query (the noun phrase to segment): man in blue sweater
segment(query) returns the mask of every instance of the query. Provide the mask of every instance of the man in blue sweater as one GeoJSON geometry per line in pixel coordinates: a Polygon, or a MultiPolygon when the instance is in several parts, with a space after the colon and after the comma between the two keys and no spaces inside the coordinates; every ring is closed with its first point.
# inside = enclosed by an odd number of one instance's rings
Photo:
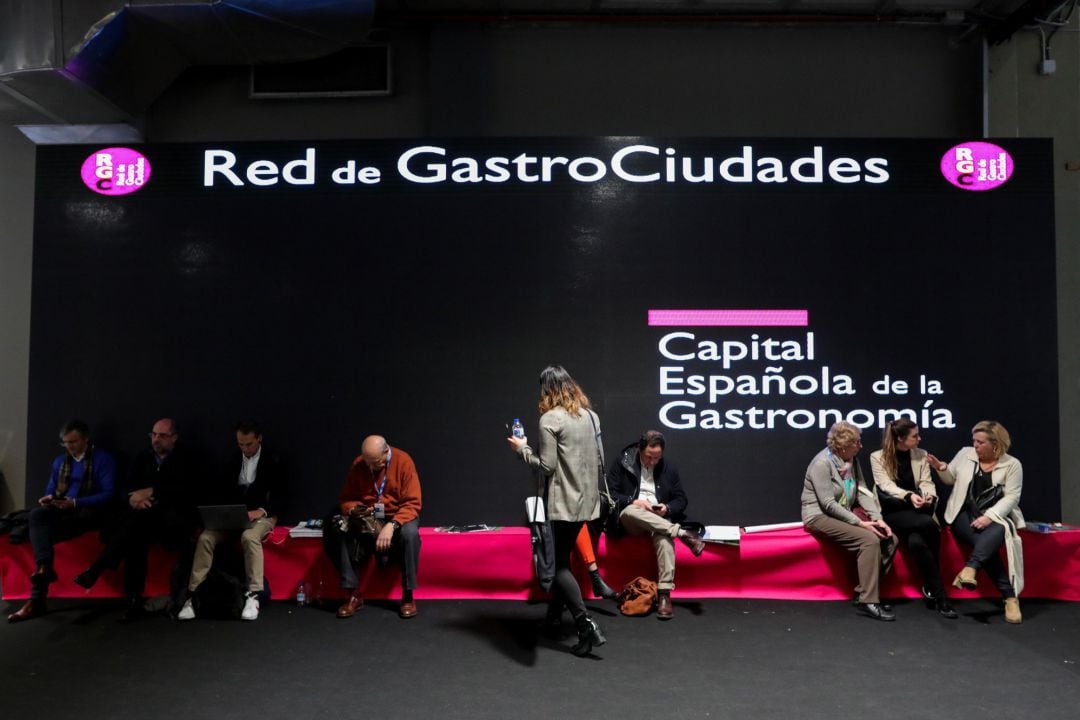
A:
{"type": "Polygon", "coordinates": [[[45,614],[48,586],[58,578],[53,566],[54,543],[70,539],[99,527],[104,508],[113,495],[115,486],[116,462],[110,454],[92,445],[88,424],[75,418],[64,424],[60,432],[60,443],[65,451],[54,460],[45,492],[29,515],[29,535],[34,553],[35,569],[31,576],[31,598],[17,611],[6,616],[10,623],[24,621],[45,614]]]}

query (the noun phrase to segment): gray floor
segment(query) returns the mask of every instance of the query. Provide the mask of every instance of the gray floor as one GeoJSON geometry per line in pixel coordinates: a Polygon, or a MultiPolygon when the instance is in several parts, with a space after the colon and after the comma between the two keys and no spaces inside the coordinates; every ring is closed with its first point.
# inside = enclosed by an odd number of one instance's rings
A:
{"type": "Polygon", "coordinates": [[[272,603],[257,622],[197,620],[183,625],[158,616],[130,624],[116,623],[121,606],[114,601],[55,601],[48,616],[18,625],[0,625],[3,717],[20,718],[347,718],[368,717],[461,719],[472,718],[875,718],[1077,718],[1080,704],[1080,603],[1024,601],[1025,624],[1006,626],[997,603],[982,600],[959,603],[960,620],[946,621],[914,601],[897,604],[898,622],[882,623],[858,617],[848,603],[747,600],[677,601],[674,621],[614,616],[612,605],[589,603],[610,641],[587,659],[569,654],[570,643],[538,639],[536,629],[544,607],[517,602],[475,601],[422,602],[418,618],[400,621],[392,604],[368,605],[352,620],[340,621],[328,610],[272,603]]]}

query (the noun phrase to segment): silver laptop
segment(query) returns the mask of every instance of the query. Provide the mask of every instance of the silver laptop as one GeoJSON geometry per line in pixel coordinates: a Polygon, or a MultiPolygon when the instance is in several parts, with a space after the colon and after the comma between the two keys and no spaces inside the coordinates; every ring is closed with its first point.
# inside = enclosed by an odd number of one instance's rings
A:
{"type": "Polygon", "coordinates": [[[199,506],[198,510],[202,520],[203,528],[211,530],[242,530],[250,528],[252,524],[248,517],[248,511],[245,505],[237,504],[235,505],[213,505],[199,506]]]}

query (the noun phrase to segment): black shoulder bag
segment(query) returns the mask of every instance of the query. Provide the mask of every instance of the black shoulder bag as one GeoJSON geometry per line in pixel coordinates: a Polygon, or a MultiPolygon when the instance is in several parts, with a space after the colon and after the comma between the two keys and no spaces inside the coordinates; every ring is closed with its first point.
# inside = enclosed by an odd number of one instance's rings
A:
{"type": "Polygon", "coordinates": [[[617,535],[623,531],[619,520],[620,510],[617,502],[611,493],[606,478],[603,453],[600,438],[600,433],[596,425],[595,418],[591,412],[587,411],[593,424],[595,441],[597,449],[598,467],[598,486],[600,497],[600,506],[599,523],[602,530],[609,535],[617,535]]]}

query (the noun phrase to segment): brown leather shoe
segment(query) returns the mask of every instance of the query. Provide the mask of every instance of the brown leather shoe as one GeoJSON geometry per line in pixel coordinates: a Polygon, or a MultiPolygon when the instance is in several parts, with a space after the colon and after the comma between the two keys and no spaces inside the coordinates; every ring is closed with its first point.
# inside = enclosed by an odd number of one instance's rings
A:
{"type": "Polygon", "coordinates": [[[401,604],[399,611],[399,616],[404,619],[415,617],[417,614],[417,608],[414,601],[406,601],[401,604]]]}
{"type": "Polygon", "coordinates": [[[679,535],[680,539],[691,551],[696,558],[702,554],[705,547],[705,541],[698,535],[691,531],[685,531],[685,534],[679,535]]]}
{"type": "Polygon", "coordinates": [[[363,600],[362,593],[358,590],[353,590],[347,601],[337,610],[337,618],[351,618],[357,611],[363,607],[363,600]]]}
{"type": "Polygon", "coordinates": [[[36,618],[46,613],[45,604],[44,600],[28,600],[20,609],[12,613],[8,614],[7,619],[9,623],[16,623],[36,618]]]}
{"type": "Polygon", "coordinates": [[[673,608],[670,597],[670,591],[658,591],[657,608],[656,615],[659,620],[670,620],[673,616],[673,608]]]}

